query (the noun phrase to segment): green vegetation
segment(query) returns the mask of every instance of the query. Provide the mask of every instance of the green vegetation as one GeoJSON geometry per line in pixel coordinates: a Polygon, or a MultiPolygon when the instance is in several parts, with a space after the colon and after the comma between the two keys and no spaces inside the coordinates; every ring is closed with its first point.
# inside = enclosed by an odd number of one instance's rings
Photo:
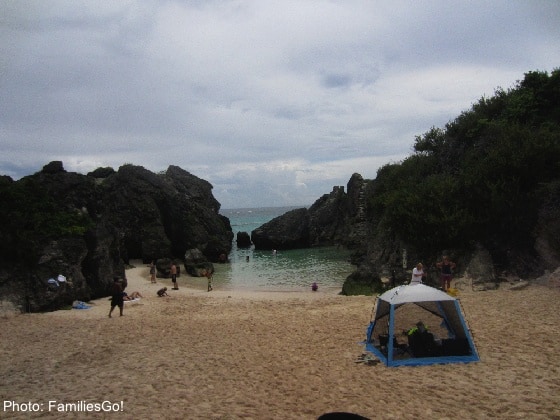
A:
{"type": "Polygon", "coordinates": [[[83,236],[94,224],[89,216],[76,209],[61,208],[56,202],[34,178],[25,178],[17,182],[0,184],[0,217],[4,224],[2,231],[3,238],[0,242],[0,258],[6,261],[27,261],[35,256],[41,245],[48,239],[71,235],[83,236]]]}
{"type": "Polygon", "coordinates": [[[399,164],[388,164],[378,171],[374,192],[369,201],[370,217],[381,222],[409,243],[427,252],[448,248],[463,248],[474,240],[519,247],[530,242],[539,209],[560,180],[560,68],[549,74],[545,72],[530,72],[509,91],[498,89],[492,98],[482,98],[468,110],[446,125],[444,129],[434,127],[415,139],[414,153],[399,164]]]}

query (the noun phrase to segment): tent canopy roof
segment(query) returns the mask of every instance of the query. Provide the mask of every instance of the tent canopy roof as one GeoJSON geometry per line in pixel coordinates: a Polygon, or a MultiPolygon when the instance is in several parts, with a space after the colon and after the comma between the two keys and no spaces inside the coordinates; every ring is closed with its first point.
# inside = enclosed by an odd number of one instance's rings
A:
{"type": "Polygon", "coordinates": [[[387,291],[379,296],[378,299],[385,301],[392,305],[397,305],[405,303],[444,301],[453,301],[457,299],[440,290],[421,284],[416,284],[414,285],[407,285],[396,287],[387,291]]]}

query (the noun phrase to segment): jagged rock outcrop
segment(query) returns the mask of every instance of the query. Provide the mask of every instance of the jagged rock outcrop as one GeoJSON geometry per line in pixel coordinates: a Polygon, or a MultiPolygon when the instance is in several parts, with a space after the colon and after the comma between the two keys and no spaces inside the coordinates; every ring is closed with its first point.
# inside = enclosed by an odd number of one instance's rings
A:
{"type": "Polygon", "coordinates": [[[218,214],[220,205],[213,196],[211,184],[173,165],[164,174],[155,174],[139,166],[123,165],[117,172],[109,168],[101,168],[86,175],[66,172],[60,162],[51,162],[40,172],[17,181],[2,177],[0,188],[3,200],[0,206],[0,217],[9,222],[0,226],[0,306],[17,308],[22,311],[36,311],[51,310],[70,304],[75,300],[88,300],[108,295],[114,277],[125,278],[125,265],[131,259],[140,259],[146,262],[168,258],[182,261],[187,249],[198,248],[209,261],[219,261],[230,252],[233,235],[229,220],[218,214]],[[68,280],[59,287],[48,289],[47,280],[60,274],[68,280]]]}
{"type": "Polygon", "coordinates": [[[251,239],[256,249],[268,250],[275,249],[283,250],[309,247],[310,243],[309,230],[309,219],[308,210],[304,208],[300,208],[288,212],[281,216],[276,218],[254,230],[251,235],[251,239]]]}
{"type": "Polygon", "coordinates": [[[343,186],[335,186],[330,194],[325,194],[320,198],[308,209],[309,225],[309,242],[311,246],[320,246],[343,242],[348,233],[347,224],[349,213],[347,196],[343,186]]]}
{"type": "Polygon", "coordinates": [[[175,166],[171,166],[164,174],[155,174],[139,166],[123,165],[116,174],[105,179],[101,185],[107,193],[113,225],[119,226],[123,242],[123,248],[127,253],[126,258],[140,258],[146,262],[171,255],[182,259],[187,249],[197,248],[212,261],[217,261],[221,254],[230,252],[233,235],[228,219],[218,213],[220,206],[211,193],[211,184],[175,166]]]}
{"type": "Polygon", "coordinates": [[[349,194],[346,194],[343,186],[335,186],[331,192],[322,196],[308,209],[303,208],[290,211],[261,226],[250,234],[256,249],[279,249],[302,248],[315,246],[342,245],[352,248],[357,244],[357,238],[362,238],[364,235],[360,229],[356,228],[358,222],[362,222],[363,218],[359,217],[362,206],[360,192],[363,186],[363,178],[358,174],[354,174],[348,185],[349,194]]]}

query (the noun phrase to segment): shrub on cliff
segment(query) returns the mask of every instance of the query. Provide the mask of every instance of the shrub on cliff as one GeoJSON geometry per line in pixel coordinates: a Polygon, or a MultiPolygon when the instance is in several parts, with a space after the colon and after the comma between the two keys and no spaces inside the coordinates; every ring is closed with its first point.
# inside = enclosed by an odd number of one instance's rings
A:
{"type": "Polygon", "coordinates": [[[1,231],[4,236],[0,242],[0,259],[11,262],[29,262],[37,259],[40,248],[40,243],[46,239],[64,236],[82,236],[93,226],[93,222],[87,213],[75,210],[67,209],[55,200],[36,179],[29,177],[13,183],[0,185],[0,218],[5,222],[1,231]]]}

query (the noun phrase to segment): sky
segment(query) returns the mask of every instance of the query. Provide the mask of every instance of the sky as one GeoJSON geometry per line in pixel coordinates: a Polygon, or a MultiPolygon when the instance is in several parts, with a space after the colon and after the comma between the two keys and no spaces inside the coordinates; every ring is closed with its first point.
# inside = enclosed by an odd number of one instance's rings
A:
{"type": "Polygon", "coordinates": [[[509,89],[529,71],[551,71],[560,66],[560,2],[556,0],[431,1],[321,0],[195,0],[87,1],[1,0],[0,5],[0,173],[16,179],[40,171],[49,161],[62,160],[65,170],[85,174],[97,168],[136,164],[157,173],[174,164],[213,184],[213,194],[224,208],[264,207],[309,205],[336,186],[345,186],[354,172],[372,180],[382,165],[400,162],[412,153],[415,137],[456,118],[484,96],[492,96],[497,88],[509,89]]]}

